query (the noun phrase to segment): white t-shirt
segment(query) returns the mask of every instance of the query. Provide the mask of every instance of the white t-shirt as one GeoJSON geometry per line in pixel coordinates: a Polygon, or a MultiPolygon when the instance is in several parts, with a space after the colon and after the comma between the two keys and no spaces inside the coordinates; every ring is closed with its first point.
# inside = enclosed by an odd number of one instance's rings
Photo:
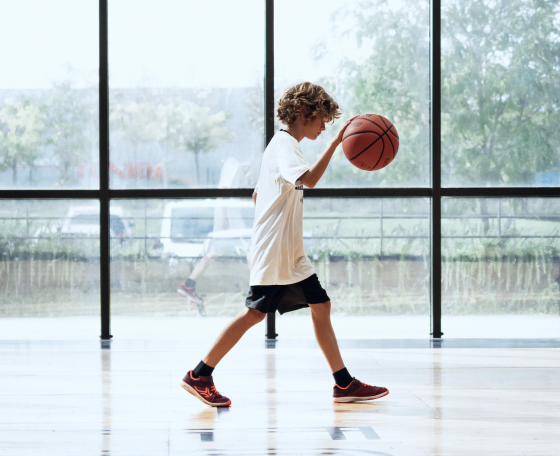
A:
{"type": "Polygon", "coordinates": [[[298,179],[311,167],[303,155],[298,142],[288,132],[278,131],[271,140],[263,155],[259,180],[256,188],[257,198],[250,250],[250,285],[285,285],[299,282],[313,275],[315,272],[304,250],[303,239],[303,187],[298,179]]]}

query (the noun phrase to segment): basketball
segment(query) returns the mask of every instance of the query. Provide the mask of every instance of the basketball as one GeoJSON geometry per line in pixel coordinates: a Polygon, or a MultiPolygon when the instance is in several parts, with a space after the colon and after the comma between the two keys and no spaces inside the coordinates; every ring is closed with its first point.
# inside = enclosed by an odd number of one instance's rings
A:
{"type": "Polygon", "coordinates": [[[360,169],[368,171],[378,170],[383,168],[390,164],[396,156],[399,146],[399,137],[395,126],[386,118],[380,115],[374,114],[367,114],[356,117],[346,129],[343,135],[342,144],[344,154],[353,165],[360,169]]]}

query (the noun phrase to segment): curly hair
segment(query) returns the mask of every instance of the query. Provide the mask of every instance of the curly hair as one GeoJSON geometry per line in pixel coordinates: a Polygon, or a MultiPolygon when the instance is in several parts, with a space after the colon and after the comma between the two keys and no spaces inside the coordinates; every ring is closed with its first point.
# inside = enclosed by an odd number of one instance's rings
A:
{"type": "Polygon", "coordinates": [[[278,102],[277,116],[281,123],[288,125],[294,122],[301,112],[306,120],[313,120],[317,117],[321,117],[326,122],[331,122],[338,118],[342,115],[342,111],[334,99],[327,93],[323,87],[309,82],[303,82],[287,89],[278,102]]]}

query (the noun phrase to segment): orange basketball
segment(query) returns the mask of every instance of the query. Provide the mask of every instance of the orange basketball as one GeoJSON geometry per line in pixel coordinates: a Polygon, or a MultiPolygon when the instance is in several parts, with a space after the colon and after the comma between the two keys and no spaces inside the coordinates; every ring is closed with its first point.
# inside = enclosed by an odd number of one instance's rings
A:
{"type": "Polygon", "coordinates": [[[366,114],[356,117],[346,129],[343,135],[342,144],[344,154],[353,165],[360,169],[369,171],[382,169],[392,162],[396,155],[399,147],[399,137],[395,126],[386,118],[380,115],[374,114],[366,114]]]}

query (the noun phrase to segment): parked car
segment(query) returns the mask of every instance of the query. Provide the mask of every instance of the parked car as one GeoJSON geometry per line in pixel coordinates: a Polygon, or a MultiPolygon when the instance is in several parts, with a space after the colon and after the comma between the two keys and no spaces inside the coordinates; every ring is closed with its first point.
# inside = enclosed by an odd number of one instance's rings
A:
{"type": "MultiPolygon", "coordinates": [[[[99,237],[100,227],[99,211],[97,207],[93,206],[73,206],[68,211],[61,224],[54,224],[47,226],[43,226],[36,231],[35,236],[35,241],[39,240],[38,238],[50,237],[54,235],[59,239],[68,239],[86,237],[99,237]]],[[[131,232],[130,223],[124,218],[123,211],[120,207],[111,206],[110,211],[110,238],[118,238],[122,242],[131,237],[131,232]]]]}
{"type": "Polygon", "coordinates": [[[208,254],[224,256],[246,256],[249,249],[254,215],[254,206],[252,201],[224,198],[215,199],[191,200],[172,202],[166,204],[164,209],[160,241],[162,246],[162,255],[196,258],[208,254]]]}
{"type": "MultiPolygon", "coordinates": [[[[189,258],[195,258],[207,255],[229,257],[246,257],[249,252],[254,218],[254,203],[250,200],[243,200],[231,198],[216,198],[218,199],[191,200],[172,202],[165,205],[161,230],[160,245],[162,255],[189,258]]],[[[311,232],[304,232],[304,246],[307,251],[312,248],[311,232]]]]}

